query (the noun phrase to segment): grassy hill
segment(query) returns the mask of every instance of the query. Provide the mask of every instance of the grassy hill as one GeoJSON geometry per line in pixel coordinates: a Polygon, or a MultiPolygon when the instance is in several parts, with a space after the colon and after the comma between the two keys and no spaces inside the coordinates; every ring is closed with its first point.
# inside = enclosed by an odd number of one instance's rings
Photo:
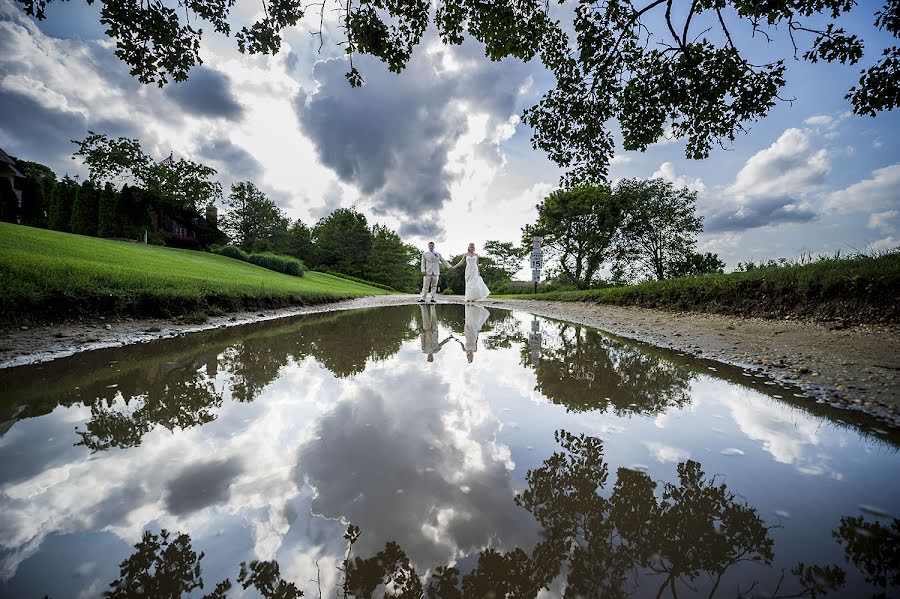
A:
{"type": "Polygon", "coordinates": [[[366,295],[382,294],[386,292],[364,284],[310,271],[302,278],[281,274],[241,261],[209,253],[95,238],[4,223],[0,223],[0,319],[5,322],[46,318],[59,319],[87,314],[126,314],[138,316],[168,316],[194,313],[321,303],[366,295]]]}
{"type": "Polygon", "coordinates": [[[828,258],[804,264],[797,263],[756,268],[749,271],[652,281],[637,285],[575,291],[563,291],[506,296],[519,299],[592,302],[606,304],[636,306],[676,311],[696,311],[767,318],[797,318],[829,321],[838,320],[850,323],[900,323],[900,253],[894,252],[876,257],[828,258]]]}

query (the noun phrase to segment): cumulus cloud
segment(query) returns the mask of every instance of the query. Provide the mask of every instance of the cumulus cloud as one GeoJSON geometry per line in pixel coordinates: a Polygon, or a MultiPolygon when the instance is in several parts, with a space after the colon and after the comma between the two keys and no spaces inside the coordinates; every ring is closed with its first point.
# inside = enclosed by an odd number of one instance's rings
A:
{"type": "Polygon", "coordinates": [[[820,191],[830,170],[828,151],[814,147],[812,131],[792,128],[786,130],[772,145],[750,157],[738,173],[733,184],[716,194],[719,198],[714,205],[709,205],[706,217],[706,230],[710,232],[736,230],[794,222],[806,222],[816,218],[816,212],[811,201],[813,194],[820,191]]]}
{"type": "Polygon", "coordinates": [[[356,186],[377,215],[394,215],[401,219],[400,233],[405,235],[438,236],[442,228],[436,214],[451,196],[451,185],[466,172],[453,162],[461,143],[482,147],[472,153],[477,159],[499,163],[502,159],[496,149],[498,141],[511,134],[511,118],[517,111],[519,98],[528,81],[526,66],[514,61],[490,62],[475,54],[481,51],[467,44],[459,48],[417,51],[404,72],[398,75],[388,72],[382,63],[360,56],[358,66],[365,75],[366,83],[359,89],[350,88],[344,76],[348,66],[344,59],[325,60],[316,64],[314,74],[318,86],[312,94],[300,93],[296,101],[296,110],[303,129],[315,145],[320,161],[334,171],[342,181],[356,186]],[[469,117],[488,115],[481,135],[471,136],[473,124],[469,117]]]}
{"type": "Polygon", "coordinates": [[[659,169],[652,174],[650,178],[660,178],[671,183],[678,188],[686,187],[691,190],[702,194],[707,189],[701,178],[696,178],[692,179],[688,177],[678,175],[673,164],[667,161],[660,165],[659,169]]]}
{"type": "Polygon", "coordinates": [[[171,98],[185,111],[196,116],[219,118],[234,120],[240,118],[243,113],[243,109],[232,93],[229,79],[225,74],[206,66],[202,65],[192,69],[189,77],[186,81],[173,83],[165,87],[167,95],[171,98]]]}
{"type": "Polygon", "coordinates": [[[219,174],[233,180],[246,179],[256,179],[262,172],[262,165],[245,149],[235,144],[225,136],[219,136],[208,139],[199,145],[198,154],[202,160],[213,163],[219,170],[219,174]]]}
{"type": "Polygon", "coordinates": [[[192,464],[182,469],[179,474],[167,483],[165,502],[166,507],[171,514],[178,515],[189,513],[226,501],[228,497],[231,484],[242,469],[239,458],[226,459],[192,464]]]}
{"type": "Polygon", "coordinates": [[[900,207],[900,162],[889,166],[874,170],[869,177],[840,190],[833,191],[826,196],[824,206],[826,211],[832,213],[872,212],[900,207]]]}
{"type": "Polygon", "coordinates": [[[867,226],[871,229],[877,229],[884,233],[890,233],[895,231],[895,221],[897,221],[900,216],[900,211],[896,210],[889,210],[887,211],[874,213],[870,215],[867,226]]]}
{"type": "Polygon", "coordinates": [[[833,123],[834,119],[829,115],[815,115],[804,120],[804,124],[812,126],[827,126],[833,123]]]}

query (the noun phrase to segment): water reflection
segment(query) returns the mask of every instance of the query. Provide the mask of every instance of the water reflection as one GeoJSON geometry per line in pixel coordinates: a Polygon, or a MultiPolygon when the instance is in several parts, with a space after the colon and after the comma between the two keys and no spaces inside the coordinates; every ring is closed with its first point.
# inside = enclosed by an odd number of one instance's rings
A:
{"type": "Polygon", "coordinates": [[[531,355],[531,349],[523,347],[523,363],[532,363],[537,377],[536,389],[552,401],[574,412],[611,409],[619,415],[636,414],[656,415],[690,402],[687,391],[694,373],[688,368],[637,347],[618,342],[593,329],[574,324],[558,322],[547,322],[542,336],[549,338],[544,344],[537,362],[531,355]]]}
{"type": "Polygon", "coordinates": [[[543,588],[550,596],[643,595],[764,593],[772,596],[894,587],[896,523],[856,519],[855,506],[868,503],[894,512],[899,490],[895,436],[859,433],[848,412],[834,413],[740,372],[617,339],[580,326],[477,306],[438,305],[324,314],[196,335],[79,356],[45,365],[0,371],[0,416],[13,424],[0,437],[0,596],[100,594],[144,530],[179,530],[212,554],[202,562],[209,581],[245,581],[280,564],[278,578],[310,593],[318,579],[330,595],[353,568],[364,596],[385,563],[430,596],[480,595],[490,590],[526,597],[543,588]],[[345,564],[347,521],[363,528],[352,547],[352,564],[345,564]]]}
{"type": "MultiPolygon", "coordinates": [[[[677,482],[659,484],[644,473],[619,468],[611,493],[605,494],[610,474],[600,439],[561,430],[555,434],[561,449],[527,474],[528,488],[516,496],[515,503],[529,512],[544,531],[540,542],[529,551],[518,546],[507,550],[481,548],[472,566],[466,569],[459,563],[438,563],[427,569],[417,568],[399,542],[387,541],[382,549],[359,555],[359,541],[369,533],[352,524],[346,530],[347,552],[342,561],[340,587],[346,597],[367,598],[378,596],[447,599],[497,597],[532,598],[549,589],[560,576],[562,597],[605,597],[702,595],[711,597],[727,588],[727,596],[816,597],[846,588],[848,574],[839,564],[799,564],[781,574],[772,590],[761,587],[747,566],[737,584],[723,584],[730,570],[741,564],[771,565],[775,549],[770,530],[756,509],[730,491],[725,483],[706,475],[700,462],[688,461],[677,465],[677,482]]],[[[189,535],[163,532],[158,535],[146,530],[132,555],[120,564],[120,576],[111,585],[110,597],[179,597],[204,586],[200,564],[205,554],[194,552],[189,535]]],[[[833,535],[845,549],[851,564],[862,571],[878,597],[897,587],[899,574],[897,519],[888,527],[862,517],[844,517],[833,535]]],[[[264,597],[298,597],[303,594],[295,584],[282,578],[278,561],[241,563],[237,581],[245,589],[252,586],[264,597]]],[[[225,597],[233,584],[226,578],[205,598],[225,597]]],[[[321,577],[313,580],[322,594],[321,577]]],[[[403,514],[404,505],[392,508],[403,514]]]]}

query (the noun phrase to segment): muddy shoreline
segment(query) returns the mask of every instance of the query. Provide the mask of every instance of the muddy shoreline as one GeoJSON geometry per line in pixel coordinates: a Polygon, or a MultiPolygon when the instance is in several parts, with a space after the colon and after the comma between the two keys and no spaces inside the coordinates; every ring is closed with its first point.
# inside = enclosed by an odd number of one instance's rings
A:
{"type": "MultiPolygon", "coordinates": [[[[766,375],[779,382],[799,387],[816,398],[838,407],[863,411],[894,427],[900,427],[900,325],[861,325],[849,327],[791,320],[772,320],[694,313],[674,313],[651,309],[613,306],[582,302],[488,299],[482,305],[514,309],[595,327],[618,336],[733,365],[766,375]]],[[[322,305],[263,311],[244,312],[211,318],[203,324],[179,324],[170,319],[103,319],[0,330],[0,369],[21,365],[45,362],[80,352],[144,342],[216,328],[227,327],[303,314],[412,303],[417,297],[410,295],[368,297],[322,305]]],[[[461,303],[462,297],[440,297],[439,303],[461,303]]]]}

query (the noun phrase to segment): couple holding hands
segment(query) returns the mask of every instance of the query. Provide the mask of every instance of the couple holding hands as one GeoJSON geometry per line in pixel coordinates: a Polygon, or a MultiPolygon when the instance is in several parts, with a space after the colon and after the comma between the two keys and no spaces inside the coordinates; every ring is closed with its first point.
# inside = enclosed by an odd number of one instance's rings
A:
{"type": "Polygon", "coordinates": [[[440,264],[444,263],[449,269],[454,269],[465,263],[465,301],[469,302],[481,300],[487,297],[490,292],[479,273],[478,260],[474,243],[470,243],[466,253],[457,264],[452,265],[442,257],[440,253],[434,251],[435,242],[428,242],[428,251],[422,252],[421,263],[421,272],[423,279],[422,293],[419,302],[427,302],[434,303],[434,298],[440,273],[440,264]],[[427,299],[430,293],[431,299],[427,299]]]}

